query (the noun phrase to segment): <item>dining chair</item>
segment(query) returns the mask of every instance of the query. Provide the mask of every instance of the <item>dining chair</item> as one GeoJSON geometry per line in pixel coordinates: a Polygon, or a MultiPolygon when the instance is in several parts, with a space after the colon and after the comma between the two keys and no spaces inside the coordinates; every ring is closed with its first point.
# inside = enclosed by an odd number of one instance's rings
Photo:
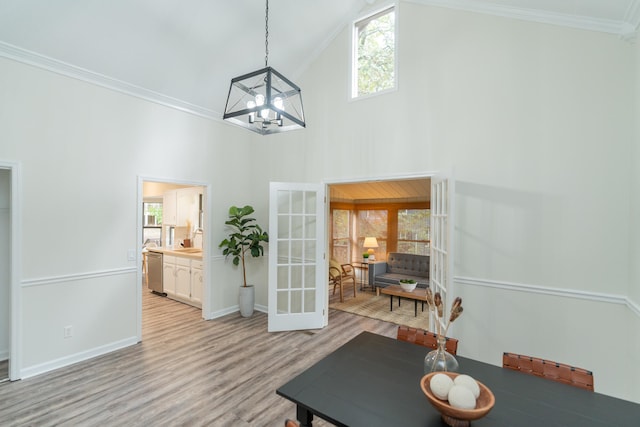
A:
{"type": "Polygon", "coordinates": [[[298,423],[295,421],[288,419],[285,422],[285,427],[300,427],[299,423],[298,423]]]}
{"type": "MultiPolygon", "coordinates": [[[[397,340],[405,341],[424,346],[433,349],[437,349],[437,334],[421,329],[401,325],[398,327],[397,334],[397,340]]],[[[446,351],[452,355],[456,355],[458,343],[457,339],[448,337],[444,337],[446,341],[445,346],[446,351]]]]}
{"type": "Polygon", "coordinates": [[[329,269],[329,279],[330,285],[333,284],[333,294],[335,294],[336,288],[340,287],[340,302],[344,302],[344,295],[343,290],[344,286],[351,282],[353,289],[353,294],[356,298],[356,279],[354,267],[350,264],[340,264],[336,259],[331,259],[329,269]]]}
{"type": "Polygon", "coordinates": [[[584,369],[548,360],[507,352],[503,352],[503,367],[531,375],[545,378],[591,391],[594,391],[594,380],[592,372],[584,369]]]}

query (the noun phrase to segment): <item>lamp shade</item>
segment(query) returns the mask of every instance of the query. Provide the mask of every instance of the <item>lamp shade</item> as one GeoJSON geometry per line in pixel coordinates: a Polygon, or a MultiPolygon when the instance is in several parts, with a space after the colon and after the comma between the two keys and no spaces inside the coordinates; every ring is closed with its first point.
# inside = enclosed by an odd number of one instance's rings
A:
{"type": "Polygon", "coordinates": [[[305,128],[305,122],[300,88],[273,68],[267,67],[232,79],[225,109],[223,119],[263,135],[305,128]]]}
{"type": "Polygon", "coordinates": [[[374,237],[365,237],[365,239],[363,245],[364,248],[378,248],[379,246],[376,238],[374,237]]]}

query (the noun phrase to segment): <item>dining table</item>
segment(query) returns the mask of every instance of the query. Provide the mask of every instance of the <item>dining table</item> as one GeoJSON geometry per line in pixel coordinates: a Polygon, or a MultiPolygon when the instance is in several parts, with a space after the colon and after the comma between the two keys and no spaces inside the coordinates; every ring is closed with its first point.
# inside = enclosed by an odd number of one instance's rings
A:
{"type": "MultiPolygon", "coordinates": [[[[302,427],[311,427],[315,416],[337,426],[362,427],[407,427],[446,426],[439,412],[429,403],[420,386],[420,381],[424,374],[423,362],[425,355],[432,349],[369,332],[363,332],[358,335],[277,389],[277,394],[296,404],[296,417],[302,427]]],[[[495,396],[495,405],[485,417],[471,422],[471,426],[546,427],[556,426],[603,427],[640,426],[640,404],[489,364],[458,355],[459,373],[468,374],[489,388],[495,396]]]]}

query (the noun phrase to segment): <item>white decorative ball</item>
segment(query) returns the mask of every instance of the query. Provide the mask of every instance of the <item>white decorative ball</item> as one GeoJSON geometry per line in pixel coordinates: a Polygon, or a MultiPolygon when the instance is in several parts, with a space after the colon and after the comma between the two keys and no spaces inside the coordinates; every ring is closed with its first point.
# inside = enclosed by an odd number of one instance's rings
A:
{"type": "Polygon", "coordinates": [[[472,392],[467,387],[459,385],[454,384],[449,391],[448,398],[449,403],[454,407],[462,409],[474,409],[476,406],[476,400],[472,392]]]}
{"type": "Polygon", "coordinates": [[[464,386],[468,388],[473,394],[475,399],[479,398],[480,393],[480,389],[478,384],[476,380],[468,375],[462,374],[457,376],[454,380],[454,384],[464,386]]]}
{"type": "Polygon", "coordinates": [[[454,384],[452,379],[448,376],[440,373],[433,376],[430,381],[430,387],[432,392],[438,399],[443,400],[447,400],[448,395],[451,388],[454,384]]]}

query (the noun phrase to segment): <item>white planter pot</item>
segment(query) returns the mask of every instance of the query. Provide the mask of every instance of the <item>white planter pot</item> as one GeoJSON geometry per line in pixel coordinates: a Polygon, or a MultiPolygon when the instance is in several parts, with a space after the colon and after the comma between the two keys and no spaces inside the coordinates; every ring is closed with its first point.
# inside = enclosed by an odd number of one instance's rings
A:
{"type": "Polygon", "coordinates": [[[255,290],[253,285],[248,285],[245,287],[240,285],[239,298],[239,307],[241,316],[246,317],[251,317],[253,313],[254,309],[255,294],[255,290]]]}

